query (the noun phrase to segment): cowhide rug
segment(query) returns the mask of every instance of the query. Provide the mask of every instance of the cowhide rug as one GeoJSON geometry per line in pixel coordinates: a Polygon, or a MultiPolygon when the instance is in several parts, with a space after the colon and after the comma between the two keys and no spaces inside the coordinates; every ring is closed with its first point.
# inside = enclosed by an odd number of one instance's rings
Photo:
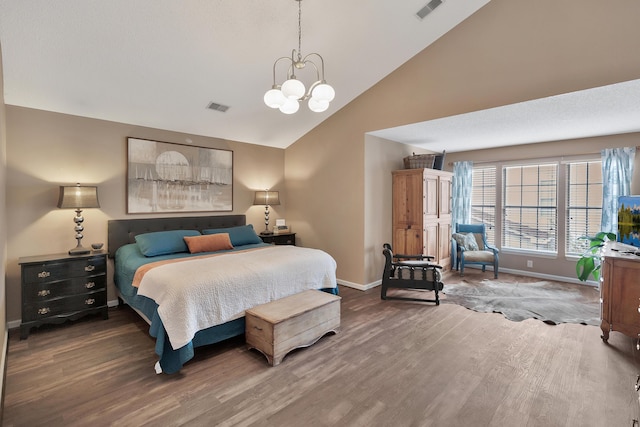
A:
{"type": "Polygon", "coordinates": [[[528,278],[512,275],[507,275],[507,280],[502,277],[494,281],[491,272],[491,279],[472,279],[468,280],[453,273],[443,280],[444,284],[442,303],[457,304],[478,312],[489,312],[500,313],[506,318],[513,321],[520,321],[530,318],[537,319],[549,324],[572,323],[595,325],[600,325],[600,317],[599,294],[598,290],[592,286],[550,281],[528,278]]]}

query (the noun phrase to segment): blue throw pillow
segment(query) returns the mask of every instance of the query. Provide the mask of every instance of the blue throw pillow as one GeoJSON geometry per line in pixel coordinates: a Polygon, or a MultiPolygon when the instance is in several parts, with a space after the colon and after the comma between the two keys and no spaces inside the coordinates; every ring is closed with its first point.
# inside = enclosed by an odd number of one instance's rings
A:
{"type": "Polygon", "coordinates": [[[232,244],[235,247],[250,244],[262,243],[262,239],[257,235],[252,225],[250,224],[243,226],[239,226],[227,228],[213,229],[206,229],[202,231],[202,234],[209,234],[228,233],[232,244]]]}
{"type": "Polygon", "coordinates": [[[146,233],[135,236],[136,243],[143,255],[149,257],[174,253],[189,252],[188,246],[184,240],[184,236],[196,236],[201,234],[196,230],[172,230],[165,231],[146,233]]]}

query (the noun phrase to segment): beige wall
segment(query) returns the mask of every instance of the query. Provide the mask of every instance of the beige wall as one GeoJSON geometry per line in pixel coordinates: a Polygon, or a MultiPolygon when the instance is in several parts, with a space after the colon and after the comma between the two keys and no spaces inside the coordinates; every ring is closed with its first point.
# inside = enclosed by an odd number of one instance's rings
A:
{"type": "MultiPolygon", "coordinates": [[[[107,220],[129,217],[141,218],[155,215],[126,215],[126,144],[127,136],[183,144],[190,138],[193,145],[233,150],[234,154],[234,177],[233,214],[247,214],[247,220],[258,230],[264,229],[264,206],[253,206],[253,191],[268,188],[281,191],[281,205],[272,208],[271,220],[285,215],[288,201],[284,186],[284,150],[212,138],[203,137],[12,106],[7,106],[7,220],[10,225],[7,235],[7,317],[10,322],[20,319],[20,273],[18,263],[18,257],[54,253],[63,253],[75,246],[73,211],[56,208],[59,185],[79,183],[98,185],[100,209],[87,209],[83,211],[85,229],[83,242],[85,246],[93,242],[107,242],[107,220]]],[[[109,300],[115,300],[111,268],[108,295],[109,300]]],[[[206,213],[190,213],[186,215],[223,215],[231,212],[210,212],[206,213]]]]}
{"type": "MultiPolygon", "coordinates": [[[[640,57],[637,52],[640,29],[636,21],[640,13],[640,2],[629,0],[602,2],[595,0],[542,0],[534,2],[526,0],[493,0],[468,19],[306,135],[285,151],[285,179],[295,208],[287,212],[290,221],[303,224],[311,245],[327,250],[338,260],[338,279],[366,287],[375,277],[374,271],[382,269],[382,255],[377,259],[372,235],[385,236],[391,227],[390,220],[371,221],[371,226],[362,230],[371,213],[364,211],[390,202],[389,194],[363,191],[369,176],[367,163],[381,157],[365,151],[365,132],[391,127],[640,78],[640,57]]],[[[406,154],[404,150],[390,153],[378,146],[385,154],[387,168],[395,164],[406,154]]],[[[567,154],[579,153],[583,149],[577,141],[566,145],[567,154]]]]}
{"type": "MultiPolygon", "coordinates": [[[[2,60],[2,50],[0,45],[0,373],[0,393],[4,393],[4,369],[6,362],[5,357],[6,353],[5,349],[7,344],[6,302],[6,289],[5,278],[7,253],[7,223],[5,206],[6,180],[6,129],[7,125],[6,116],[6,109],[4,101],[3,71],[2,60]]],[[[4,397],[0,395],[0,403],[4,397]]],[[[0,407],[0,420],[2,411],[0,407]]]]}
{"type": "Polygon", "coordinates": [[[404,165],[402,159],[413,154],[425,154],[425,150],[369,135],[365,135],[365,159],[364,192],[365,198],[364,221],[364,262],[365,268],[364,289],[380,283],[382,274],[380,267],[382,252],[382,244],[387,243],[392,243],[392,181],[391,177],[394,170],[403,169],[404,165]]]}

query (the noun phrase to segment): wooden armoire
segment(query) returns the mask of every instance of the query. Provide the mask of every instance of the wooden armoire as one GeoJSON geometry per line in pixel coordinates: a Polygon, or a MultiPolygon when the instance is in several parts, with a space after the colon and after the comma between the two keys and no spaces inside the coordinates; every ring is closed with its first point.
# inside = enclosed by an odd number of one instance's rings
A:
{"type": "Polygon", "coordinates": [[[444,268],[450,267],[451,210],[451,197],[452,173],[433,169],[405,169],[392,172],[393,180],[393,202],[392,217],[393,229],[392,246],[395,254],[421,254],[434,256],[436,262],[444,268]]]}

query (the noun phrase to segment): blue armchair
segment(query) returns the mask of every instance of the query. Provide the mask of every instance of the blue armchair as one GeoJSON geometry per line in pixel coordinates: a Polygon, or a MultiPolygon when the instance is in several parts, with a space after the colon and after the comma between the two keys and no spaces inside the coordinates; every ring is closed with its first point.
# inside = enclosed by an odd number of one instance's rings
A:
{"type": "Polygon", "coordinates": [[[487,265],[493,265],[494,277],[498,279],[499,257],[499,249],[488,244],[486,240],[486,229],[484,224],[454,224],[451,242],[451,247],[452,267],[460,271],[460,275],[463,276],[465,265],[474,264],[481,265],[484,273],[487,265]]]}

